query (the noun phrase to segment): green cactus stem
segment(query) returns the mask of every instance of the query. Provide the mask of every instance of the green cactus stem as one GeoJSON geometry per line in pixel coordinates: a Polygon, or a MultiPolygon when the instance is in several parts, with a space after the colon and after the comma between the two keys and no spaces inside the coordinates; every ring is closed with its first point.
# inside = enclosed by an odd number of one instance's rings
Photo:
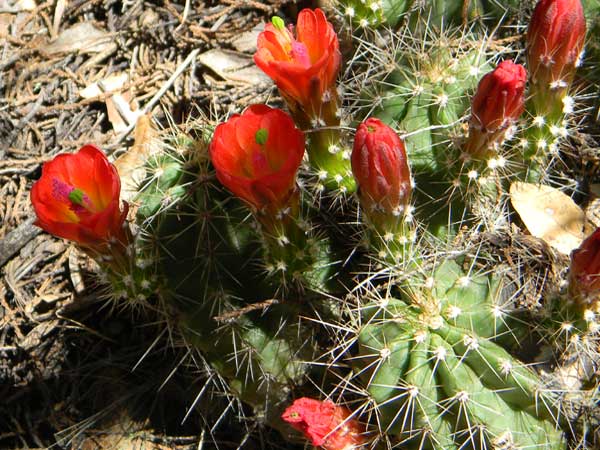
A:
{"type": "Polygon", "coordinates": [[[392,434],[407,448],[465,448],[482,449],[508,443],[516,448],[537,447],[552,449],[565,449],[562,433],[555,428],[558,417],[557,403],[552,393],[546,391],[540,378],[532,369],[509,354],[499,343],[518,340],[522,327],[502,304],[503,289],[501,278],[492,274],[467,275],[455,261],[447,260],[441,263],[422,289],[411,288],[409,297],[403,300],[390,298],[363,306],[360,328],[358,332],[359,354],[357,369],[367,390],[382,431],[392,434]]]}

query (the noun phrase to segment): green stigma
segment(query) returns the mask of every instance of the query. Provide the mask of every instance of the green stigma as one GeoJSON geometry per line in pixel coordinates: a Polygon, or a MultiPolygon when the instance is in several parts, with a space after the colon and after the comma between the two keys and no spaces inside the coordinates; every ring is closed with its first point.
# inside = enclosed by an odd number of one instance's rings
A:
{"type": "Polygon", "coordinates": [[[68,195],[69,200],[73,203],[80,206],[84,206],[83,201],[85,194],[83,191],[77,188],[74,188],[68,195]]]}
{"type": "Polygon", "coordinates": [[[266,143],[268,136],[268,132],[266,129],[262,128],[255,133],[255,139],[256,143],[260,145],[264,145],[266,143]]]}
{"type": "Polygon", "coordinates": [[[274,25],[276,29],[280,30],[284,29],[285,25],[284,20],[278,16],[273,16],[271,20],[272,24],[274,25]]]}

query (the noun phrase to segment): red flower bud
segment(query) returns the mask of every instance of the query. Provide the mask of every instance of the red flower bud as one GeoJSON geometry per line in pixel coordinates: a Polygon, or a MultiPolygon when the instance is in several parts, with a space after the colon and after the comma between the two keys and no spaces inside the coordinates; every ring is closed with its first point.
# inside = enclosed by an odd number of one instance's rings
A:
{"type": "MultiPolygon", "coordinates": [[[[295,38],[293,27],[285,28],[281,19],[276,17],[259,36],[257,42],[257,51],[254,56],[254,61],[277,85],[282,95],[289,102],[297,102],[311,118],[320,117],[323,102],[334,101],[336,97],[335,84],[341,61],[338,39],[333,27],[320,9],[303,9],[298,16],[295,38]]],[[[292,110],[296,109],[293,105],[289,105],[292,110]]]]}
{"type": "Polygon", "coordinates": [[[410,171],[408,165],[404,144],[395,131],[378,119],[370,118],[357,127],[351,159],[352,170],[360,188],[361,202],[370,210],[380,210],[395,215],[399,214],[410,201],[411,190],[410,171]]]}
{"type": "Polygon", "coordinates": [[[476,93],[472,100],[472,106],[471,127],[487,132],[494,132],[499,129],[505,129],[521,115],[524,109],[524,96],[527,74],[523,66],[513,63],[510,59],[502,62],[491,72],[485,75],[479,82],[476,93]]]}
{"type": "Polygon", "coordinates": [[[532,15],[527,35],[528,53],[528,67],[534,81],[538,82],[547,83],[552,87],[564,87],[570,83],[583,48],[586,29],[585,17],[580,0],[540,0],[537,4],[532,15]]]}
{"type": "Polygon", "coordinates": [[[569,289],[571,293],[577,301],[585,303],[592,303],[596,301],[600,298],[600,227],[594,233],[584,240],[578,249],[574,250],[571,254],[571,262],[569,276],[569,289]]]}
{"type": "Polygon", "coordinates": [[[124,243],[123,225],[127,214],[127,203],[121,212],[120,205],[120,180],[116,168],[107,159],[103,152],[93,145],[85,145],[77,153],[59,155],[43,165],[41,178],[33,186],[31,192],[31,200],[37,216],[36,224],[53,235],[74,241],[85,247],[94,247],[114,238],[124,243]]]}
{"type": "Polygon", "coordinates": [[[294,401],[292,405],[286,409],[282,416],[283,420],[302,433],[309,439],[314,446],[320,446],[326,450],[349,450],[365,444],[364,429],[357,420],[350,417],[351,413],[347,408],[336,405],[330,401],[322,401],[304,397],[294,401]]]}
{"type": "Polygon", "coordinates": [[[254,105],[249,107],[241,114],[233,115],[228,121],[217,126],[209,148],[209,153],[219,181],[233,193],[257,209],[261,209],[267,206],[277,208],[283,207],[295,189],[296,173],[301,163],[304,153],[304,134],[296,128],[290,116],[279,109],[273,109],[265,105],[254,105]]]}

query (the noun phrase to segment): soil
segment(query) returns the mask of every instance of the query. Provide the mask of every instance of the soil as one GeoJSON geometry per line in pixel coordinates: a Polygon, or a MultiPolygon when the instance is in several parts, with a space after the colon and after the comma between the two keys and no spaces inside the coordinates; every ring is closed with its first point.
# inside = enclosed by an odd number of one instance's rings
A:
{"type": "Polygon", "coordinates": [[[42,164],[61,152],[72,152],[92,142],[114,157],[131,147],[137,110],[148,114],[159,127],[181,122],[198,113],[219,114],[246,106],[251,100],[273,94],[271,85],[257,85],[246,78],[218,74],[206,53],[214,49],[234,51],[244,60],[252,61],[252,30],[275,14],[293,18],[301,6],[288,0],[247,1],[231,0],[212,1],[78,0],[0,0],[0,191],[0,448],[69,448],[86,449],[123,448],[143,449],[256,447],[269,436],[250,429],[231,429],[226,413],[218,423],[205,423],[203,411],[223,402],[228,407],[227,399],[195,402],[203,375],[191,362],[194,358],[156,318],[107,309],[91,278],[81,267],[85,261],[71,244],[47,235],[35,226],[28,194],[32,184],[40,176],[42,164]]]}

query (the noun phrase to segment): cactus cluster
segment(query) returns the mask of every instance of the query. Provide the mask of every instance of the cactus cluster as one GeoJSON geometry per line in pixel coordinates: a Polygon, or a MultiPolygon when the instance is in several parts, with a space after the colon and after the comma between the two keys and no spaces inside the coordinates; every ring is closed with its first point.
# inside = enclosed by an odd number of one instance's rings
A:
{"type": "Polygon", "coordinates": [[[86,187],[70,175],[63,176],[60,193],[51,177],[45,207],[34,204],[39,217],[49,205],[57,210],[52,219],[84,228],[108,215],[113,223],[104,234],[65,236],[79,242],[107,273],[106,281],[118,305],[141,301],[160,311],[202,361],[202,367],[227,395],[250,407],[255,419],[279,430],[285,439],[299,440],[292,427],[326,450],[348,450],[353,447],[439,449],[545,449],[588,448],[594,437],[593,410],[598,399],[598,309],[599,236],[591,236],[574,255],[569,276],[552,289],[538,286],[542,294],[535,304],[526,304],[520,265],[480,243],[482,233],[510,236],[512,216],[507,198],[511,182],[545,182],[557,172],[554,162],[577,125],[574,79],[582,48],[585,25],[579,0],[541,0],[533,12],[525,49],[500,24],[505,12],[519,7],[518,2],[433,2],[341,0],[331,12],[347,18],[356,52],[336,86],[341,60],[337,35],[322,10],[302,10],[295,31],[276,16],[260,35],[255,61],[275,82],[290,113],[257,104],[219,124],[205,116],[174,132],[146,162],[146,175],[135,198],[135,216],[129,229],[117,197],[103,194],[88,204],[86,187]],[[116,272],[104,241],[121,243],[127,250],[117,254],[124,262],[116,272]],[[561,25],[574,35],[569,44],[555,38],[561,25]],[[543,54],[553,51],[554,59],[550,65],[543,54]],[[555,47],[540,49],[536,39],[555,47]]]}

